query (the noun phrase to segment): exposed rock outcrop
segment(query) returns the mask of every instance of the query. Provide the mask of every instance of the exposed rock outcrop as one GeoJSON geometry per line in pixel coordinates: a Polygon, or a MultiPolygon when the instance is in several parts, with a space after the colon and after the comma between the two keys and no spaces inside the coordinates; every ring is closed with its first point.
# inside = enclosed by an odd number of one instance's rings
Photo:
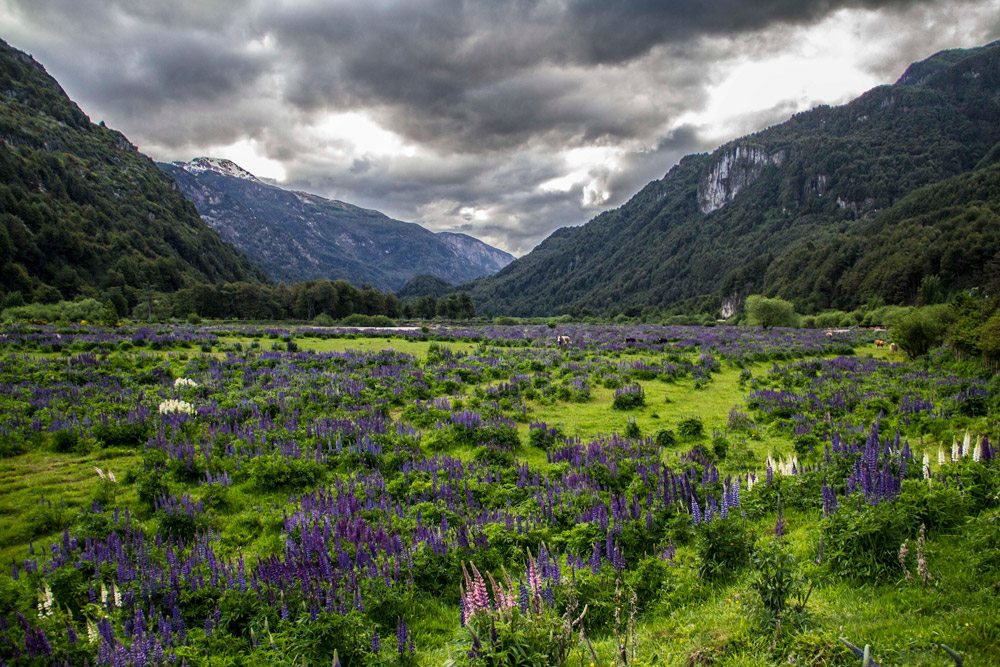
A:
{"type": "Polygon", "coordinates": [[[700,182],[698,189],[698,201],[700,210],[707,215],[730,202],[743,190],[751,185],[759,178],[765,167],[772,165],[780,166],[785,160],[784,150],[770,155],[764,148],[750,145],[738,145],[734,147],[723,148],[719,151],[720,155],[700,182]]]}

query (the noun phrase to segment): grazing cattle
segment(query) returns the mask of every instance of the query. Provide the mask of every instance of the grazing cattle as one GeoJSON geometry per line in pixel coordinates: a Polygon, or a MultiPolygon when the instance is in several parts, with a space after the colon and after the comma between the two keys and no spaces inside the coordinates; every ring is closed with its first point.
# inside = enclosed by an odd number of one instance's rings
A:
{"type": "Polygon", "coordinates": [[[557,344],[561,347],[565,347],[571,345],[571,340],[568,336],[564,335],[559,335],[556,339],[557,344]]]}
{"type": "Polygon", "coordinates": [[[894,342],[889,344],[889,348],[890,352],[895,353],[898,351],[898,345],[894,342]]]}
{"type": "Polygon", "coordinates": [[[835,335],[834,334],[832,330],[828,330],[824,333],[827,338],[831,338],[835,335]]]}
{"type": "Polygon", "coordinates": [[[881,339],[877,339],[873,342],[877,348],[881,348],[885,346],[885,341],[881,339]]]}

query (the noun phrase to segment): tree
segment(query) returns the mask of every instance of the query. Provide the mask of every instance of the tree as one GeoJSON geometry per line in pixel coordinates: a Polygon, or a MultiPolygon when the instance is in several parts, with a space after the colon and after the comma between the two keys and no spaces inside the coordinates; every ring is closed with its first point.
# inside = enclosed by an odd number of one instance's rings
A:
{"type": "Polygon", "coordinates": [[[926,354],[931,348],[941,344],[949,324],[954,319],[954,315],[948,305],[939,305],[913,309],[910,313],[899,318],[892,326],[892,338],[910,358],[915,358],[926,354]]]}
{"type": "Polygon", "coordinates": [[[996,313],[991,317],[980,327],[979,334],[979,347],[987,358],[991,360],[995,360],[1000,359],[1000,313],[996,313]]]}
{"type": "Polygon", "coordinates": [[[745,313],[748,320],[751,324],[756,324],[766,328],[778,326],[793,327],[798,325],[798,317],[791,302],[778,298],[770,298],[759,295],[749,295],[745,303],[745,313]]]}

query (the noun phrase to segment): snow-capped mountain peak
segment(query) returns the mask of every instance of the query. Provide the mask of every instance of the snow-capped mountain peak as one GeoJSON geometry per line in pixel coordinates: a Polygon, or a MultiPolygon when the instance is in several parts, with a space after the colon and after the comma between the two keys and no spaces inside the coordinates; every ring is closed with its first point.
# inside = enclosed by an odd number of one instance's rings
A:
{"type": "Polygon", "coordinates": [[[253,181],[259,181],[254,175],[230,160],[226,159],[209,157],[198,157],[189,162],[175,161],[173,164],[192,174],[199,174],[210,171],[223,175],[253,181]]]}

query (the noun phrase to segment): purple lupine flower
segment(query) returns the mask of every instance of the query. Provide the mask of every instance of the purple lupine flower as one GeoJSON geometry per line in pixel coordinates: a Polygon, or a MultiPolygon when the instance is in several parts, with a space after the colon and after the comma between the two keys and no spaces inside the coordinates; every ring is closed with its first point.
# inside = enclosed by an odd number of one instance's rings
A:
{"type": "Polygon", "coordinates": [[[691,510],[692,520],[694,524],[698,524],[702,523],[702,514],[696,497],[692,494],[691,503],[691,510]]]}
{"type": "Polygon", "coordinates": [[[409,631],[406,622],[401,617],[398,620],[396,635],[397,641],[397,650],[399,655],[403,656],[407,650],[409,631]]]}
{"type": "Polygon", "coordinates": [[[372,634],[371,645],[373,653],[377,655],[380,651],[381,645],[380,635],[378,633],[375,629],[372,634]]]}

